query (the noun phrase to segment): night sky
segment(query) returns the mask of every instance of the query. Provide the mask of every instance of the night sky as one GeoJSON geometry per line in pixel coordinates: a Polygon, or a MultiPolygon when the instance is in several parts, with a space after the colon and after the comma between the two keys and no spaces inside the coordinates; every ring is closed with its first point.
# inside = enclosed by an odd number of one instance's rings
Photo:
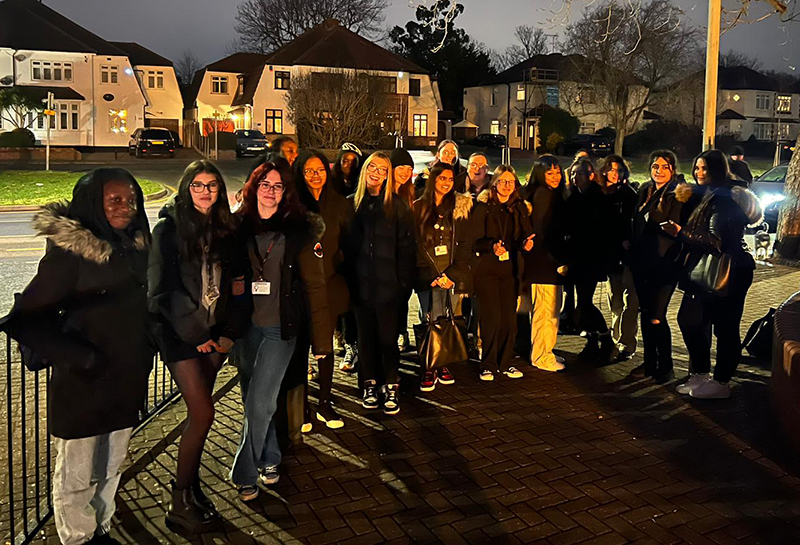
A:
{"type": "MultiPolygon", "coordinates": [[[[234,29],[237,0],[44,0],[47,5],[110,41],[135,41],[173,60],[177,60],[185,49],[191,49],[204,65],[226,56],[228,45],[238,37],[234,29]]],[[[562,0],[460,0],[466,9],[456,22],[474,38],[497,50],[501,50],[514,42],[513,30],[516,25],[524,23],[542,27],[546,33],[561,35],[563,27],[552,23],[552,10],[563,5],[562,0]]],[[[736,49],[761,60],[764,68],[790,72],[800,68],[800,23],[781,23],[776,15],[758,23],[740,25],[726,33],[722,39],[722,50],[736,49]]],[[[408,1],[392,0],[385,22],[386,27],[402,24],[415,17],[408,1]]],[[[696,25],[703,26],[707,18],[707,1],[676,0],[696,25]]],[[[751,19],[767,13],[767,2],[753,0],[751,19]]],[[[588,0],[574,0],[573,19],[577,17],[579,9],[589,4],[588,0]]],[[[724,0],[724,6],[735,6],[738,0],[724,0]]]]}

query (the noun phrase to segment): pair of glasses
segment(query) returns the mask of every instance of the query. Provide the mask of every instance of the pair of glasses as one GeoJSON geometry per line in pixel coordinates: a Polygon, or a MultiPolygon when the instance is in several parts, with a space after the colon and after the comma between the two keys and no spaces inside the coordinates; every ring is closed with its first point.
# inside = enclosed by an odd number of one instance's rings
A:
{"type": "Polygon", "coordinates": [[[501,185],[507,187],[514,187],[517,183],[513,180],[500,180],[495,184],[497,185],[501,185]]]}
{"type": "Polygon", "coordinates": [[[322,177],[326,172],[324,168],[320,168],[322,169],[304,169],[304,175],[307,177],[312,177],[316,175],[317,176],[322,177]]]}
{"type": "Polygon", "coordinates": [[[280,184],[271,184],[264,182],[258,183],[258,190],[263,192],[277,194],[282,194],[284,190],[284,185],[279,183],[280,184]]]}
{"type": "Polygon", "coordinates": [[[220,185],[216,182],[212,182],[208,184],[205,184],[197,182],[193,182],[189,184],[190,189],[195,193],[203,193],[207,190],[211,193],[218,193],[220,185]]]}
{"type": "Polygon", "coordinates": [[[471,168],[479,168],[477,169],[483,168],[487,168],[488,166],[487,164],[471,163],[473,162],[467,164],[471,168]]]}
{"type": "Polygon", "coordinates": [[[387,175],[388,173],[388,168],[384,167],[379,167],[371,163],[367,166],[367,171],[372,172],[377,172],[382,175],[387,175]]]}

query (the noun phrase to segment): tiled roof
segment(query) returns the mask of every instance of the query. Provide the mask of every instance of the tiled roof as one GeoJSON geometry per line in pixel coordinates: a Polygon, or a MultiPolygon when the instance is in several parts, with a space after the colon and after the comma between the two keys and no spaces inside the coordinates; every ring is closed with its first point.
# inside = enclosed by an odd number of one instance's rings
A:
{"type": "Polygon", "coordinates": [[[758,90],[773,91],[777,90],[777,82],[771,78],[752,69],[741,66],[735,67],[720,67],[718,75],[718,88],[726,90],[758,90]]]}
{"type": "Polygon", "coordinates": [[[730,120],[746,120],[746,117],[739,113],[731,109],[726,109],[726,110],[717,115],[717,119],[730,120]]]}
{"type": "Polygon", "coordinates": [[[479,86],[507,83],[517,83],[525,80],[525,73],[531,69],[536,68],[540,70],[559,70],[559,79],[568,79],[568,77],[577,67],[586,62],[586,58],[579,55],[563,55],[559,53],[552,53],[544,55],[536,55],[517,64],[481,82],[479,86]]]}
{"type": "Polygon", "coordinates": [[[263,54],[239,52],[222,59],[206,66],[206,70],[220,72],[243,73],[249,72],[262,65],[267,61],[267,56],[263,54]]]}
{"type": "Polygon", "coordinates": [[[128,56],[132,65],[137,66],[173,66],[173,62],[165,58],[137,43],[133,42],[110,42],[124,51],[128,56]]]}

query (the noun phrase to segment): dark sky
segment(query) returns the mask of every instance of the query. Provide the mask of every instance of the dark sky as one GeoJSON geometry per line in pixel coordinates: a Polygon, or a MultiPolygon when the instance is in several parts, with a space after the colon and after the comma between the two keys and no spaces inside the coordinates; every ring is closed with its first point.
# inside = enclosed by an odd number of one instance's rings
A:
{"type": "MultiPolygon", "coordinates": [[[[108,40],[117,41],[135,41],[173,60],[177,60],[185,49],[191,49],[205,65],[226,56],[226,46],[237,37],[234,29],[237,0],[45,0],[46,4],[108,40]]],[[[562,34],[563,27],[552,23],[552,8],[563,5],[561,0],[460,0],[466,9],[456,23],[465,29],[476,39],[499,51],[513,43],[513,27],[523,23],[541,27],[549,34],[562,34]]],[[[726,33],[722,39],[722,50],[736,49],[758,58],[765,68],[791,72],[800,67],[800,31],[797,23],[783,24],[774,16],[757,23],[740,25],[726,33]]],[[[391,6],[387,11],[386,26],[401,25],[415,16],[407,0],[390,0],[391,6]]],[[[707,2],[700,0],[676,0],[696,25],[704,26],[707,18],[707,2]]],[[[751,19],[767,13],[767,4],[762,0],[752,1],[751,19]]],[[[581,7],[589,4],[588,0],[574,0],[572,19],[576,18],[581,7]]],[[[723,0],[725,6],[736,6],[740,0],[723,0]]]]}

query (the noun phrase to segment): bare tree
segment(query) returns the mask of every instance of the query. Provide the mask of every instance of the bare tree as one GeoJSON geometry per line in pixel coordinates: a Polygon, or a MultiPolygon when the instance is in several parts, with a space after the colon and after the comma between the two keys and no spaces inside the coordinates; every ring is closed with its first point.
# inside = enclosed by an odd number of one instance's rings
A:
{"type": "Polygon", "coordinates": [[[725,53],[720,55],[720,67],[736,67],[740,66],[749,68],[758,71],[763,67],[763,63],[759,60],[757,58],[751,57],[741,52],[734,50],[730,50],[725,53]]]}
{"type": "Polygon", "coordinates": [[[548,37],[542,29],[533,27],[529,25],[520,25],[515,28],[514,35],[518,42],[508,47],[501,53],[492,52],[492,56],[493,62],[498,70],[502,70],[524,61],[536,55],[548,53],[547,41],[548,37]]]}
{"type": "Polygon", "coordinates": [[[288,118],[296,125],[300,142],[306,147],[338,148],[344,141],[367,145],[375,145],[385,136],[399,131],[404,132],[407,127],[395,127],[394,123],[407,124],[407,114],[390,100],[387,84],[390,80],[367,72],[343,71],[309,72],[292,78],[292,85],[287,97],[288,118]],[[398,110],[396,115],[392,115],[392,110],[398,110]]]}
{"type": "Polygon", "coordinates": [[[687,25],[682,11],[669,0],[651,0],[633,11],[628,4],[621,4],[614,0],[609,0],[591,10],[587,10],[581,18],[567,28],[566,51],[577,55],[571,80],[582,84],[575,87],[575,97],[567,97],[568,109],[574,114],[576,105],[582,114],[607,114],[610,123],[616,130],[615,153],[621,153],[625,136],[633,131],[647,109],[652,108],[657,99],[656,91],[669,86],[675,87],[698,69],[694,61],[698,59],[699,35],[697,30],[687,25]],[[586,98],[587,92],[592,100],[586,98]]]}
{"type": "Polygon", "coordinates": [[[196,72],[202,68],[203,66],[199,59],[194,54],[191,50],[184,50],[180,59],[175,63],[174,67],[180,84],[185,85],[189,85],[192,81],[196,72]]]}
{"type": "Polygon", "coordinates": [[[238,5],[235,29],[239,35],[238,49],[251,52],[270,53],[296,38],[301,34],[327,19],[336,19],[345,27],[366,37],[374,37],[384,33],[381,24],[385,18],[384,12],[388,5],[388,0],[245,0],[238,5]]]}

